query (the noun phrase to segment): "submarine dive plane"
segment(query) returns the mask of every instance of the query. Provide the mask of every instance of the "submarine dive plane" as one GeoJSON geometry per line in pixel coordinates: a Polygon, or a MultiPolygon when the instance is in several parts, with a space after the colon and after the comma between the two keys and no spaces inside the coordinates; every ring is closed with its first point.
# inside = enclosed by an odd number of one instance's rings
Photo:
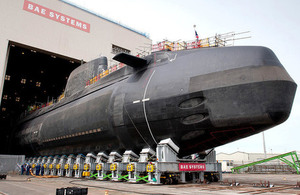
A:
{"type": "Polygon", "coordinates": [[[107,57],[101,57],[80,66],[71,73],[65,89],[65,97],[59,102],[36,111],[19,121],[17,125],[17,139],[25,151],[35,155],[48,155],[106,151],[130,149],[138,152],[145,147],[155,148],[158,142],[169,137],[180,147],[179,156],[184,156],[222,145],[263,131],[284,122],[289,116],[292,106],[297,86],[281,64],[273,52],[268,48],[256,46],[236,46],[232,47],[202,48],[189,50],[175,51],[159,51],[142,58],[123,53],[117,54],[114,59],[127,65],[100,79],[92,85],[86,86],[86,81],[107,68],[107,57]]]}

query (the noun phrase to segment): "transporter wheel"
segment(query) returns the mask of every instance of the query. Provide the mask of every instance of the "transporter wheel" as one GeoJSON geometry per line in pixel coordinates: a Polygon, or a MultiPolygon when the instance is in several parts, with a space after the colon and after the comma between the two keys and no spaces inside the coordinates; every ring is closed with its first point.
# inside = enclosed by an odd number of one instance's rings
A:
{"type": "Polygon", "coordinates": [[[177,184],[178,182],[178,178],[176,176],[172,175],[165,175],[167,176],[162,176],[161,179],[161,183],[165,185],[170,185],[177,184]]]}
{"type": "Polygon", "coordinates": [[[178,178],[173,178],[173,183],[171,184],[178,184],[178,178]]]}
{"type": "Polygon", "coordinates": [[[167,185],[167,178],[161,178],[160,180],[163,185],[167,185]]]}
{"type": "Polygon", "coordinates": [[[168,185],[169,185],[173,184],[173,180],[174,179],[170,178],[168,180],[168,185]]]}
{"type": "Polygon", "coordinates": [[[2,179],[6,179],[6,175],[0,175],[1,180],[2,179]]]}
{"type": "Polygon", "coordinates": [[[211,182],[213,182],[213,175],[210,173],[205,174],[205,177],[204,177],[206,181],[211,182]]]}
{"type": "Polygon", "coordinates": [[[218,174],[214,174],[213,176],[213,180],[214,182],[218,182],[219,180],[219,175],[218,174]]]}

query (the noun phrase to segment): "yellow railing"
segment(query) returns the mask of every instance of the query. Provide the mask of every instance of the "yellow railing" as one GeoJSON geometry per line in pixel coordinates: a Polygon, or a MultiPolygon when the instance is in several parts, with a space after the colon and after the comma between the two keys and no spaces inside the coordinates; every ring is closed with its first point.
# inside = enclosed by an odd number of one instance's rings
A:
{"type": "Polygon", "coordinates": [[[87,87],[95,83],[101,79],[101,78],[105,77],[111,73],[125,66],[124,65],[123,63],[118,63],[120,64],[110,67],[109,69],[102,72],[96,76],[95,76],[87,81],[86,83],[86,87],[87,87]]]}

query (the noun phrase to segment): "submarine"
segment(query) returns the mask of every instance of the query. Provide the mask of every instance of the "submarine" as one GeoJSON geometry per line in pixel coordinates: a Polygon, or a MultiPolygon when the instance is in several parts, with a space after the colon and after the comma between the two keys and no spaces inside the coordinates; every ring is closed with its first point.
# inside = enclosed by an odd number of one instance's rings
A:
{"type": "Polygon", "coordinates": [[[146,147],[154,148],[163,139],[170,138],[180,147],[179,156],[184,156],[210,149],[227,143],[253,135],[273,127],[287,120],[290,114],[297,86],[273,52],[269,48],[257,46],[234,46],[232,47],[217,47],[175,51],[158,51],[142,58],[123,53],[117,54],[113,59],[127,65],[105,76],[101,76],[97,81],[89,85],[85,84],[89,79],[107,70],[107,57],[101,57],[86,63],[75,69],[69,76],[65,90],[65,96],[61,101],[38,110],[28,115],[17,123],[17,141],[24,153],[34,155],[49,155],[123,150],[128,149],[139,152],[146,147]]]}

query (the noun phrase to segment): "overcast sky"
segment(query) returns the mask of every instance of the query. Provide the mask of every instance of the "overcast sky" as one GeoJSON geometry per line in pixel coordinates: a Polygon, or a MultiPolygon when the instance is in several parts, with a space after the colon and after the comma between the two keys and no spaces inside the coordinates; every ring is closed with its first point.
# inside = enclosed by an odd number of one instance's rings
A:
{"type": "MultiPolygon", "coordinates": [[[[235,45],[251,45],[266,46],[273,50],[285,68],[296,82],[299,86],[300,80],[300,65],[299,61],[300,53],[300,0],[294,0],[188,0],[125,0],[69,0],[69,1],[93,11],[103,16],[142,32],[147,33],[154,43],[167,39],[171,41],[184,40],[191,40],[195,38],[193,25],[196,25],[197,32],[201,38],[234,31],[236,32],[251,31],[249,35],[253,38],[237,41],[236,40],[235,45]]],[[[300,100],[299,93],[297,93],[294,102],[293,108],[289,119],[281,125],[265,131],[266,144],[267,152],[282,153],[296,150],[300,151],[300,100]]],[[[262,134],[259,134],[216,148],[217,152],[225,152],[229,153],[237,151],[252,152],[263,152],[263,147],[262,134]]]]}

